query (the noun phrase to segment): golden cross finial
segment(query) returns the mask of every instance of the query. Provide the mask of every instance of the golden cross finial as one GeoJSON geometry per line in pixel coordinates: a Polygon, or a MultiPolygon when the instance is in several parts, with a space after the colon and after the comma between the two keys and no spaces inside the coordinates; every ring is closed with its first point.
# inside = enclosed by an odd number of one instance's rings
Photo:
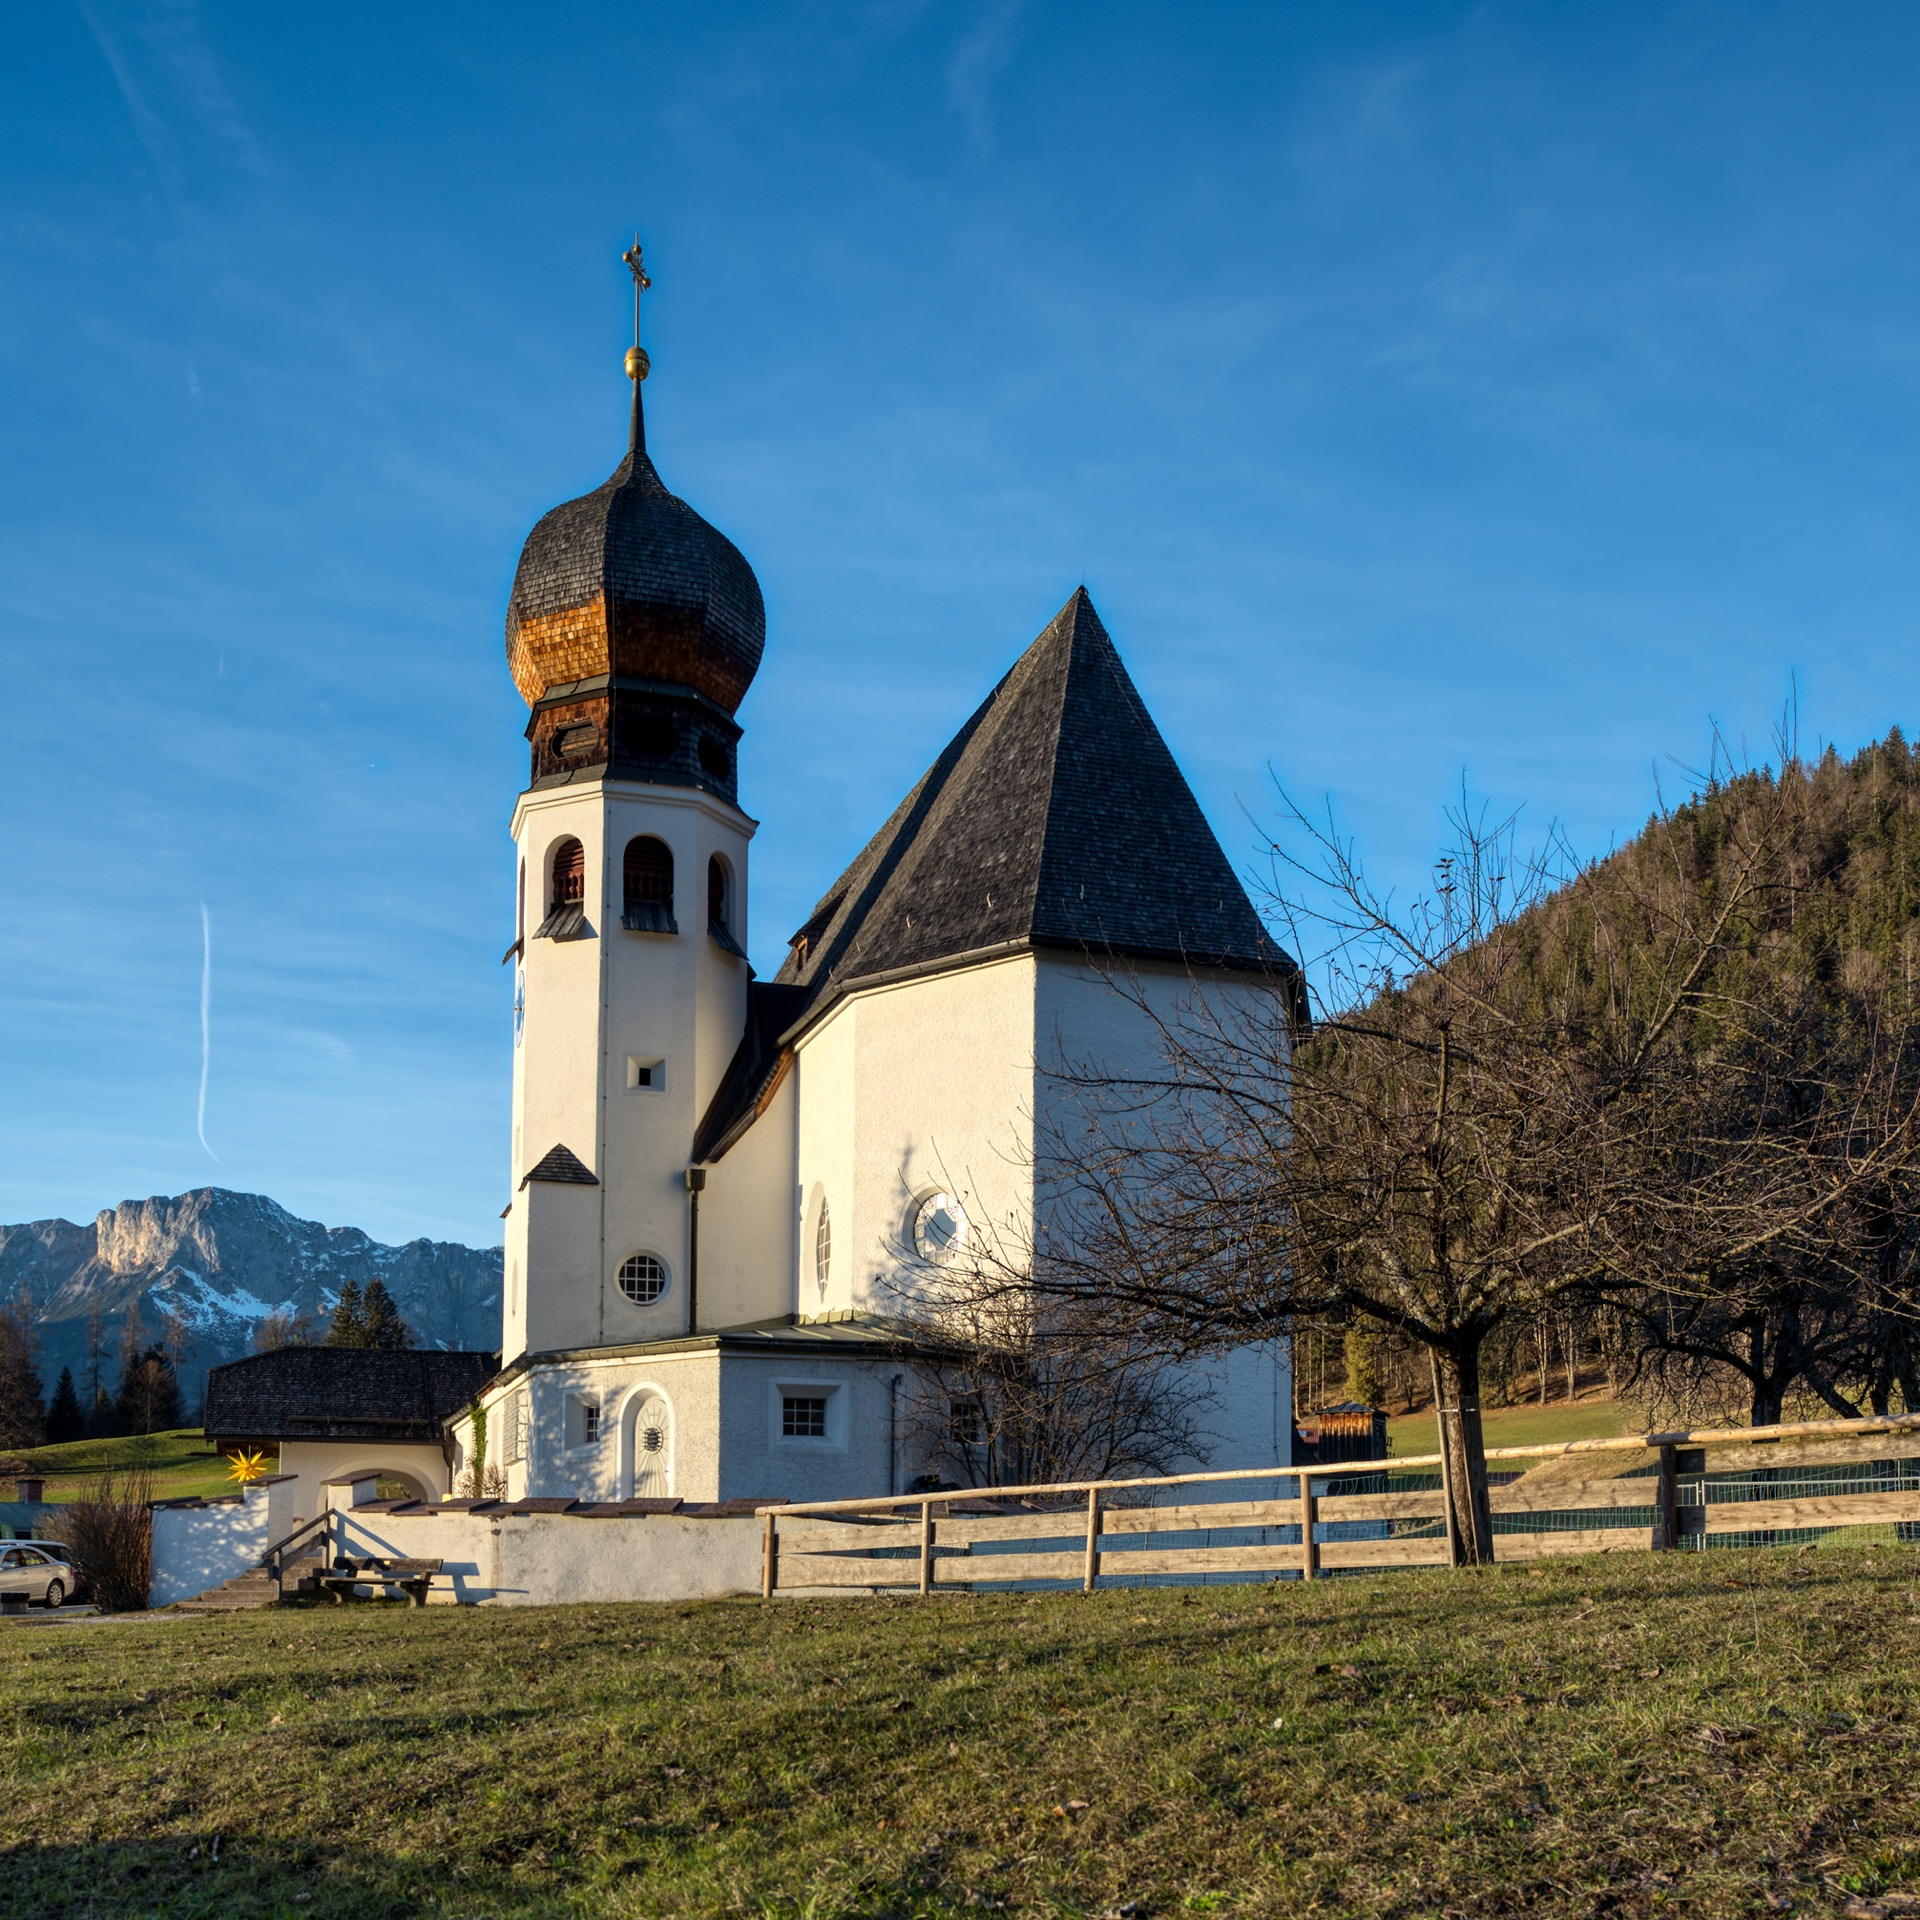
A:
{"type": "Polygon", "coordinates": [[[639,347],[640,299],[642,291],[651,288],[652,283],[644,267],[641,244],[636,233],[631,247],[623,253],[622,258],[632,274],[634,285],[634,308],[635,322],[634,345],[639,347]]]}

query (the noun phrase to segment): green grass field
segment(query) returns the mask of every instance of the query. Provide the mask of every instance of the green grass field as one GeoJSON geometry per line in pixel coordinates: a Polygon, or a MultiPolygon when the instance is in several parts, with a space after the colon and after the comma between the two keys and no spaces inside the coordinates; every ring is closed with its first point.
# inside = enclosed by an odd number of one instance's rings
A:
{"type": "MultiPolygon", "coordinates": [[[[1619,1436],[1640,1431],[1643,1424],[1637,1410],[1621,1402],[1605,1400],[1580,1401],[1486,1409],[1483,1413],[1484,1443],[1490,1447],[1534,1445],[1619,1436]]],[[[1389,1420],[1388,1426],[1390,1455],[1404,1458],[1438,1451],[1437,1422],[1431,1409],[1389,1420]]]]}
{"type": "Polygon", "coordinates": [[[105,1469],[143,1469],[152,1476],[155,1498],[178,1498],[235,1491],[224,1459],[210,1446],[201,1430],[175,1430],[147,1436],[78,1441],[6,1454],[7,1462],[18,1461],[47,1476],[46,1497],[55,1503],[71,1500],[105,1469]]]}
{"type": "Polygon", "coordinates": [[[1570,1560],[1535,1569],[1047,1596],[415,1612],[372,1606],[0,1629],[0,1914],[378,1920],[407,1916],[946,1915],[1706,1916],[1837,1915],[1884,1891],[1920,1890],[1920,1548],[1883,1547],[1570,1560]]]}

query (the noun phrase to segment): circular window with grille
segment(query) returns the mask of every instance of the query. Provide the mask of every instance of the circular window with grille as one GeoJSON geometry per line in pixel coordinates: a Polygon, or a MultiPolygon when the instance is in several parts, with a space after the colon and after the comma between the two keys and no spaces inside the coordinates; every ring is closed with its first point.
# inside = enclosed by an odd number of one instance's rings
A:
{"type": "Polygon", "coordinates": [[[943,1191],[926,1195],[918,1203],[912,1221],[912,1238],[915,1249],[923,1260],[934,1263],[950,1260],[965,1250],[968,1240],[969,1223],[963,1207],[955,1196],[943,1191]]]}
{"type": "Polygon", "coordinates": [[[637,1304],[652,1304],[661,1298],[667,1290],[669,1278],[665,1265],[659,1258],[649,1253],[637,1253],[625,1259],[617,1273],[622,1292],[637,1304]]]}

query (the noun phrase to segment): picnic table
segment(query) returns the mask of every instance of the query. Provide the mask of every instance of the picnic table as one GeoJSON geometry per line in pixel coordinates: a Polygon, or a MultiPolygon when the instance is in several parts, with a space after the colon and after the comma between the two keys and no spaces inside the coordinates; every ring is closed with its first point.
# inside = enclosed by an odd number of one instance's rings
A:
{"type": "Polygon", "coordinates": [[[330,1592],[336,1604],[343,1605],[363,1586],[379,1587],[389,1593],[397,1589],[416,1607],[425,1607],[432,1578],[443,1570],[442,1559],[362,1558],[345,1557],[315,1576],[315,1584],[321,1590],[330,1592]]]}

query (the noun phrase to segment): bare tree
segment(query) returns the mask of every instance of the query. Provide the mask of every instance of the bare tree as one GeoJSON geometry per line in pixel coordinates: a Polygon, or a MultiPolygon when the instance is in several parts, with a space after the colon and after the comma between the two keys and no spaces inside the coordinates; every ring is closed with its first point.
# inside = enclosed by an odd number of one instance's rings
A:
{"type": "Polygon", "coordinates": [[[261,1353],[316,1344],[318,1324],[313,1314],[291,1305],[282,1305],[265,1316],[256,1326],[252,1342],[253,1352],[261,1353]]]}
{"type": "Polygon", "coordinates": [[[1278,1335],[1299,1319],[1370,1322],[1425,1349],[1442,1433],[1449,1530],[1459,1560],[1490,1560],[1492,1528],[1481,1426],[1481,1350],[1492,1331],[1579,1298],[1637,1297],[1650,1282],[1707,1295],[1738,1272],[1828,1239],[1847,1198],[1911,1151],[1911,1130],[1894,1123],[1864,1149],[1836,1121],[1796,1129],[1742,1111],[1754,1063],[1720,1069],[1699,1028],[1739,1032],[1740,996],[1722,976],[1760,922],[1791,822],[1766,787],[1726,819],[1709,886],[1683,821],[1669,814],[1623,858],[1582,867],[1557,838],[1529,854],[1514,825],[1460,805],[1429,891],[1403,907],[1369,881],[1349,841],[1295,809],[1300,856],[1276,851],[1274,903],[1319,990],[1311,1024],[1302,1018],[1301,975],[1278,974],[1231,989],[1202,978],[1172,1014],[1134,977],[1112,979],[1158,1034],[1159,1071],[1127,1077],[1100,1060],[1063,1059],[1035,1163],[1040,1228],[1028,1256],[1003,1264],[996,1280],[1009,1295],[1074,1301],[1146,1361],[1167,1363],[1278,1335]]]}
{"type": "Polygon", "coordinates": [[[1207,1460],[1205,1415],[1213,1396],[1206,1381],[1136,1347],[1098,1303],[1005,1285],[1000,1262],[975,1259],[917,1274],[897,1289],[903,1354],[911,1359],[904,1435],[909,1455],[925,1461],[931,1479],[971,1486],[1015,1485],[1168,1473],[1207,1460]]]}

